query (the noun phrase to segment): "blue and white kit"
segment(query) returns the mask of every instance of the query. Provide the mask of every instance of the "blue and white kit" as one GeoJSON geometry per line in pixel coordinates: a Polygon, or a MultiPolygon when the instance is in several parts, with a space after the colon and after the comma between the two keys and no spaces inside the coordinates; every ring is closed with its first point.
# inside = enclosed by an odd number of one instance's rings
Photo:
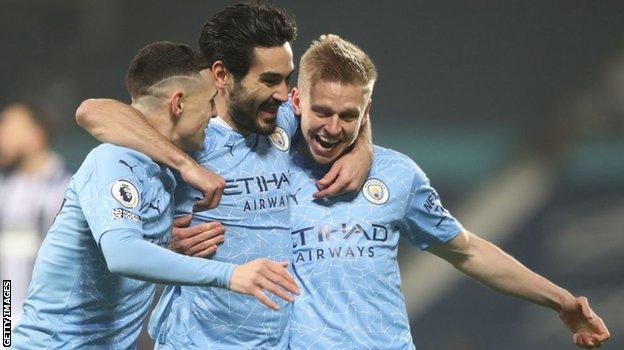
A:
{"type": "Polygon", "coordinates": [[[173,192],[176,186],[175,178],[170,170],[160,166],[139,152],[105,143],[91,151],[70,182],[62,207],[39,250],[21,321],[14,330],[12,349],[82,349],[89,348],[134,349],[145,317],[151,305],[154,292],[154,282],[177,284],[212,285],[227,288],[234,268],[232,264],[185,256],[174,253],[165,248],[170,241],[173,218],[173,192]]]}
{"type": "Polygon", "coordinates": [[[397,249],[400,236],[405,237],[422,249],[426,249],[430,244],[449,241],[463,229],[442,205],[439,197],[420,168],[408,157],[395,151],[375,146],[374,151],[375,158],[368,179],[359,193],[317,200],[313,199],[312,194],[317,191],[315,181],[323,176],[329,168],[315,164],[304,155],[292,152],[291,170],[293,191],[297,192],[298,203],[293,204],[292,233],[294,271],[302,292],[295,300],[290,330],[289,349],[414,349],[404,298],[402,294],[397,259],[397,249]]]}
{"type": "MultiPolygon", "coordinates": [[[[274,133],[268,136],[256,134],[243,135],[235,131],[219,117],[212,119],[207,128],[204,150],[195,156],[200,164],[225,178],[226,185],[221,202],[217,208],[193,214],[192,225],[218,220],[226,227],[225,240],[212,259],[225,262],[240,264],[259,258],[290,262],[292,255],[292,244],[290,240],[290,208],[292,202],[289,168],[290,139],[297,127],[297,122],[288,104],[283,104],[277,115],[277,127],[274,133]]],[[[269,295],[280,307],[279,311],[273,311],[252,296],[238,294],[224,289],[205,287],[167,286],[150,320],[149,332],[161,349],[286,349],[288,341],[288,327],[293,305],[279,298],[269,295]]],[[[176,192],[176,216],[191,213],[193,204],[203,194],[188,185],[181,184],[176,192]]]]}

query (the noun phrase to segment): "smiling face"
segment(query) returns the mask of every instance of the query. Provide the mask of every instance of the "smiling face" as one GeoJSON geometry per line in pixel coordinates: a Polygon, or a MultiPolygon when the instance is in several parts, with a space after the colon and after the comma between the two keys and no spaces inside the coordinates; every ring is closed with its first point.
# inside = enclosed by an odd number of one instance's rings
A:
{"type": "Polygon", "coordinates": [[[338,82],[320,81],[313,84],[309,89],[293,90],[293,102],[296,112],[301,115],[301,129],[307,151],[314,161],[319,164],[329,164],[336,160],[347,148],[351,146],[357,137],[361,126],[368,117],[371,101],[365,91],[365,87],[354,84],[345,84],[338,82]]]}
{"type": "Polygon", "coordinates": [[[289,42],[280,46],[265,48],[255,48],[253,52],[254,57],[248,73],[240,80],[235,79],[228,90],[228,112],[238,127],[245,131],[267,135],[272,133],[275,129],[277,112],[279,105],[287,100],[289,88],[289,80],[294,68],[292,51],[289,42]]]}
{"type": "Polygon", "coordinates": [[[376,69],[371,59],[356,45],[333,34],[327,34],[314,41],[300,59],[298,89],[293,89],[293,104],[297,113],[301,115],[301,128],[306,150],[317,164],[328,164],[334,161],[353,144],[358,135],[361,125],[367,121],[371,105],[371,98],[377,75],[376,69]]]}

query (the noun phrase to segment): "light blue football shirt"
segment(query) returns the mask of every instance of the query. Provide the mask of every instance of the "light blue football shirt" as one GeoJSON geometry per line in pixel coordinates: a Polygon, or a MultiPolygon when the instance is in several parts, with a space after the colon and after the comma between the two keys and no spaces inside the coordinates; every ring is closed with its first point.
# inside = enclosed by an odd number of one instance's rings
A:
{"type": "Polygon", "coordinates": [[[400,279],[397,257],[398,237],[403,236],[424,250],[433,243],[450,241],[463,229],[442,205],[439,197],[420,168],[408,157],[395,151],[375,146],[373,166],[361,192],[315,201],[311,195],[317,191],[315,181],[323,176],[329,168],[317,165],[303,155],[293,152],[291,167],[291,185],[298,201],[292,205],[292,232],[294,272],[302,291],[295,299],[290,330],[289,347],[295,349],[414,349],[400,279]]]}
{"type": "Polygon", "coordinates": [[[145,155],[132,150],[104,143],[92,150],[72,179],[66,192],[63,206],[43,242],[37,257],[21,322],[14,330],[13,349],[81,349],[92,348],[123,349],[134,348],[145,316],[151,306],[154,284],[112,274],[109,270],[99,245],[103,236],[132,231],[142,234],[143,239],[162,246],[168,246],[173,218],[173,190],[177,184],[170,170],[162,168],[145,155]]]}
{"type": "MultiPolygon", "coordinates": [[[[245,136],[235,131],[220,118],[213,119],[208,125],[204,150],[195,156],[200,164],[226,178],[226,188],[218,208],[193,214],[192,225],[219,220],[226,227],[225,240],[216,253],[213,260],[242,264],[258,258],[266,258],[276,261],[290,261],[292,257],[292,244],[290,238],[290,206],[292,202],[289,169],[290,138],[297,128],[297,122],[288,104],[283,104],[278,111],[276,132],[269,136],[254,134],[245,136]]],[[[149,331],[160,349],[285,349],[288,342],[288,326],[292,305],[279,298],[269,295],[281,308],[275,312],[259,302],[255,297],[239,294],[223,289],[204,287],[167,286],[150,320],[149,331]]],[[[181,183],[176,192],[176,215],[190,214],[194,202],[202,196],[200,191],[181,183]]]]}

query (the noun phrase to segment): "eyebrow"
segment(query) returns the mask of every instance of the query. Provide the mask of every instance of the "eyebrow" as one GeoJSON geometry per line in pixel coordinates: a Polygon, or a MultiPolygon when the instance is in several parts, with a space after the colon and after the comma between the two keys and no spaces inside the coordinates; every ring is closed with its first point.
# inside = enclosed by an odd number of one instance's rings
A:
{"type": "MultiPolygon", "coordinates": [[[[329,107],[329,106],[316,104],[311,106],[311,109],[317,112],[325,114],[331,114],[333,115],[335,113],[332,108],[329,107]]],[[[354,108],[349,108],[339,113],[339,116],[343,118],[354,118],[358,116],[359,116],[360,112],[358,109],[354,108]]]]}
{"type": "Polygon", "coordinates": [[[265,72],[260,74],[260,78],[266,80],[280,80],[285,78],[286,79],[290,78],[294,72],[294,69],[290,71],[288,75],[284,76],[283,74],[275,72],[265,72]]]}

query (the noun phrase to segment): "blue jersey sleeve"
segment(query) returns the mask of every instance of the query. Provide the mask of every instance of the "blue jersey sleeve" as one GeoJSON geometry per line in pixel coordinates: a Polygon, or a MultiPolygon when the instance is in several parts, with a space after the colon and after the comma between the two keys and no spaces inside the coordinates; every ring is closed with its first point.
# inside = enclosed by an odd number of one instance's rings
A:
{"type": "Polygon", "coordinates": [[[420,249],[424,250],[428,248],[430,244],[447,242],[456,236],[462,229],[461,225],[443,206],[439,196],[433,187],[432,188],[428,179],[424,173],[416,165],[416,172],[409,195],[405,210],[404,218],[402,223],[412,243],[418,245],[420,249]]]}
{"type": "Polygon", "coordinates": [[[281,104],[278,110],[277,120],[278,126],[282,127],[291,139],[295,134],[299,126],[299,118],[295,115],[294,111],[294,107],[290,98],[288,101],[281,104]]]}
{"type": "Polygon", "coordinates": [[[128,277],[155,283],[210,286],[224,288],[228,288],[235,265],[230,263],[181,255],[142,239],[140,232],[131,230],[119,230],[102,236],[100,244],[105,260],[110,271],[128,277]]]}
{"type": "Polygon", "coordinates": [[[139,164],[139,160],[133,157],[125,157],[118,152],[112,152],[106,148],[96,148],[93,152],[91,162],[91,172],[84,180],[82,186],[78,191],[78,199],[83,213],[95,240],[98,244],[103,234],[109,231],[123,229],[142,231],[142,208],[146,207],[141,199],[145,187],[143,182],[147,180],[139,173],[145,170],[139,164]]]}

